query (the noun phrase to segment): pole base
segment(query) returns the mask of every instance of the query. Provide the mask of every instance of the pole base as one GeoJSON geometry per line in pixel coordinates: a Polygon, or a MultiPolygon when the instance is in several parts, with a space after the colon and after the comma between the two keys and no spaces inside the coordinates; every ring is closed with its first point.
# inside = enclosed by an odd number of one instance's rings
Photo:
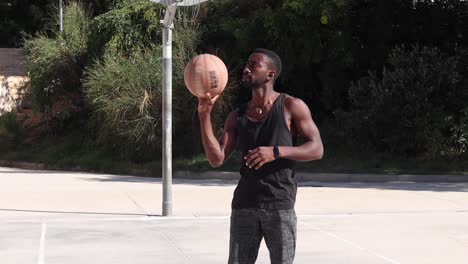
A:
{"type": "Polygon", "coordinates": [[[163,202],[162,216],[171,216],[172,214],[172,203],[168,202],[163,202]]]}

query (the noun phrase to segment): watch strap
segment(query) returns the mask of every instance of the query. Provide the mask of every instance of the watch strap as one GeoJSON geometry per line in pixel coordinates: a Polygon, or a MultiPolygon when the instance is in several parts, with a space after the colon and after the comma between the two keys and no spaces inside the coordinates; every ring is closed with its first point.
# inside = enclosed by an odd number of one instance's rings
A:
{"type": "Polygon", "coordinates": [[[279,158],[280,154],[278,146],[274,146],[273,149],[274,158],[276,159],[279,158]]]}

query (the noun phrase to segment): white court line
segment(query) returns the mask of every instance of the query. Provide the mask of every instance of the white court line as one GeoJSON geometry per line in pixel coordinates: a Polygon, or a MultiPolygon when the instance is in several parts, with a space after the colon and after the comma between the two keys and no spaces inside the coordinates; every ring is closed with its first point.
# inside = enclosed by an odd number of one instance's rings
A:
{"type": "Polygon", "coordinates": [[[44,261],[45,243],[46,229],[46,224],[43,220],[42,224],[40,241],[38,255],[38,264],[42,264],[46,263],[44,261]]]}
{"type": "Polygon", "coordinates": [[[325,234],[341,241],[355,248],[368,253],[389,263],[396,264],[401,264],[401,263],[397,261],[378,253],[369,249],[363,247],[356,243],[346,239],[334,233],[326,231],[320,228],[315,227],[301,221],[297,221],[303,225],[308,226],[315,230],[325,234]]]}

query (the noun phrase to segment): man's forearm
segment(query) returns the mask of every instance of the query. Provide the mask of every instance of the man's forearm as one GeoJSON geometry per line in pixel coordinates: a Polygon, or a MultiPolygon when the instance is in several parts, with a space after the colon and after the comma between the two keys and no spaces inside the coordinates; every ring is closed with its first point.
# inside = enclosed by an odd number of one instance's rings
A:
{"type": "Polygon", "coordinates": [[[222,165],[224,160],[224,154],[221,149],[220,145],[213,132],[211,121],[211,117],[210,114],[203,113],[205,114],[199,114],[201,130],[201,134],[203,146],[209,162],[212,167],[218,167],[222,165]]]}
{"type": "Polygon", "coordinates": [[[279,146],[280,156],[278,157],[282,158],[299,161],[305,161],[318,160],[322,158],[323,154],[323,146],[321,142],[309,141],[299,146],[293,147],[283,146],[279,146]]]}

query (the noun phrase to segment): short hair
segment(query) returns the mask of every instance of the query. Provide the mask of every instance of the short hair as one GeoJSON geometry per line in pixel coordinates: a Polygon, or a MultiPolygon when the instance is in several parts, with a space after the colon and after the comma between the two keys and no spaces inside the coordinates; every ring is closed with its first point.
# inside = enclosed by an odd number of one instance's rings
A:
{"type": "Polygon", "coordinates": [[[258,48],[254,50],[254,53],[260,53],[265,55],[272,61],[276,71],[275,79],[279,76],[282,70],[282,64],[281,59],[274,51],[262,48],[258,48]]]}

